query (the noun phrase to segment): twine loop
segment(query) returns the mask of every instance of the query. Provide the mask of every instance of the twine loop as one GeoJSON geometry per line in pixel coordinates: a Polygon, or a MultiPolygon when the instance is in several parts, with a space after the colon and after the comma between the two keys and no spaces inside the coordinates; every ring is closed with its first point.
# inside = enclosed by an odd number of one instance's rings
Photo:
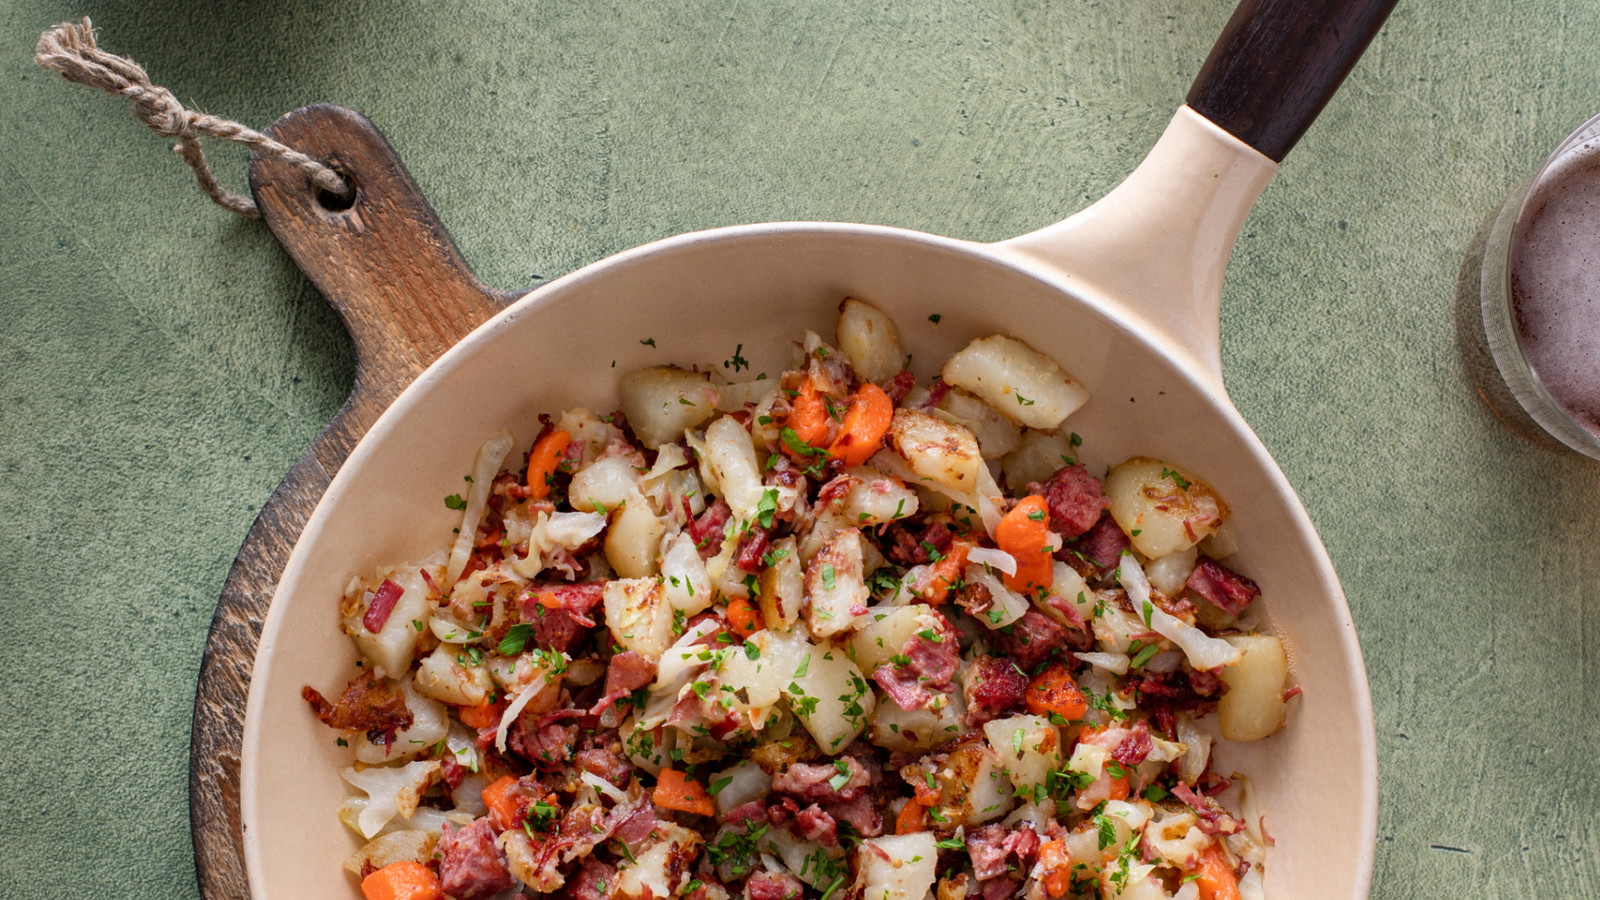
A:
{"type": "Polygon", "coordinates": [[[279,157],[303,173],[314,186],[346,201],[354,195],[351,185],[333,169],[259,132],[231,120],[187,109],[167,88],[152,84],[143,68],[131,60],[99,49],[90,19],[86,17],[79,23],[62,23],[43,33],[35,51],[35,62],[71,81],[128,99],[137,117],[158,134],[177,141],[173,149],[192,169],[201,190],[221,207],[253,219],[261,216],[256,204],[248,197],[227,190],[216,180],[198,140],[203,136],[231,142],[279,157]]]}

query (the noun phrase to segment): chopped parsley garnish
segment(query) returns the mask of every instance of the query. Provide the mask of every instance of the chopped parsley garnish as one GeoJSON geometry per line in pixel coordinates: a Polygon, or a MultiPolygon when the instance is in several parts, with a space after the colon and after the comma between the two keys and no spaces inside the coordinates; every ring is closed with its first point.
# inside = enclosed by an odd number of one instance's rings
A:
{"type": "Polygon", "coordinates": [[[780,430],[780,437],[786,447],[792,452],[800,456],[828,456],[828,450],[811,446],[800,439],[797,433],[791,428],[785,427],[780,430]]]}
{"type": "Polygon", "coordinates": [[[1130,661],[1130,668],[1138,668],[1142,667],[1146,664],[1156,655],[1160,652],[1160,648],[1156,644],[1152,643],[1138,650],[1136,654],[1130,661]]]}
{"type": "Polygon", "coordinates": [[[832,762],[836,770],[836,774],[830,777],[828,782],[831,789],[838,791],[842,790],[849,781],[852,774],[851,766],[847,761],[837,759],[832,762]]]}
{"type": "Polygon", "coordinates": [[[757,520],[763,528],[769,529],[773,527],[774,516],[778,507],[778,491],[774,488],[767,488],[763,492],[757,508],[757,520]]]}
{"type": "Polygon", "coordinates": [[[458,511],[465,510],[467,503],[459,494],[451,494],[444,499],[444,503],[447,508],[458,511]]]}
{"type": "Polygon", "coordinates": [[[499,654],[506,656],[514,656],[522,652],[531,634],[531,625],[527,623],[519,623],[511,626],[496,648],[499,654]]]}

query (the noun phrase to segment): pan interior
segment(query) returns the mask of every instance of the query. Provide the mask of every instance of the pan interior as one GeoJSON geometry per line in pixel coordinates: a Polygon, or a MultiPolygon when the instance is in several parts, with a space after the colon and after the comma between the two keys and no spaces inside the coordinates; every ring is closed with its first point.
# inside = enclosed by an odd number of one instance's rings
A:
{"type": "Polygon", "coordinates": [[[614,410],[618,375],[651,364],[708,365],[738,381],[791,364],[793,342],[809,327],[831,341],[837,306],[846,295],[870,300],[895,317],[920,379],[971,339],[998,332],[1020,337],[1053,357],[1091,389],[1093,399],[1066,424],[1084,437],[1082,456],[1093,471],[1137,453],[1172,460],[1208,478],[1231,504],[1241,552],[1229,562],[1262,584],[1265,626],[1286,639],[1301,696],[1292,703],[1289,726],[1271,739],[1224,751],[1217,770],[1245,772],[1262,797],[1268,832],[1277,840],[1268,862],[1269,896],[1365,897],[1375,833],[1376,769],[1370,703],[1355,636],[1337,581],[1304,512],[1277,468],[1231,405],[1118,320],[1108,304],[1064,291],[1062,278],[1005,261],[986,246],[863,225],[767,225],[689,235],[634,250],[568,275],[508,309],[447,354],[399,399],[352,455],[321,503],[294,552],[265,624],[251,687],[243,759],[243,823],[251,886],[257,900],[347,900],[356,893],[341,864],[361,843],[336,820],[334,811],[347,790],[336,772],[349,761],[334,732],[314,720],[299,693],[304,684],[334,694],[355,674],[353,647],[338,631],[338,599],[350,577],[424,556],[447,545],[460,518],[441,499],[460,490],[477,447],[489,434],[508,428],[525,447],[540,428],[536,416],[578,406],[614,410]],[[738,352],[752,367],[737,374],[722,365],[738,352]]]}

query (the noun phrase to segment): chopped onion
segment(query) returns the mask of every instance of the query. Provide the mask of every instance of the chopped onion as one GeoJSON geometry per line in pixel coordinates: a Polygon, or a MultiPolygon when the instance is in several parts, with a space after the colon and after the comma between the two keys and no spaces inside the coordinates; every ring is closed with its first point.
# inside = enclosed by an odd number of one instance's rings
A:
{"type": "Polygon", "coordinates": [[[1130,664],[1130,659],[1126,654],[1097,652],[1075,652],[1074,656],[1091,665],[1114,673],[1118,675],[1126,675],[1130,664]]]}
{"type": "MultiPolygon", "coordinates": [[[[506,750],[506,738],[510,725],[515,722],[523,710],[546,686],[541,674],[549,673],[553,667],[547,664],[537,666],[526,678],[519,673],[517,680],[525,685],[514,697],[503,714],[495,732],[495,747],[503,754],[506,750]]],[[[557,655],[563,668],[568,660],[564,653],[557,655]]],[[[531,659],[525,654],[524,659],[531,659]]]]}
{"type": "Polygon", "coordinates": [[[1186,714],[1177,717],[1175,735],[1180,743],[1184,744],[1186,749],[1179,766],[1179,776],[1186,783],[1193,784],[1204,772],[1209,761],[1212,737],[1198,728],[1193,718],[1186,714]]]}
{"type": "Polygon", "coordinates": [[[583,771],[580,776],[581,780],[603,795],[618,803],[626,801],[628,796],[605,779],[588,771],[583,771]]]}
{"type": "Polygon", "coordinates": [[[710,662],[699,658],[704,648],[695,644],[704,636],[718,629],[720,623],[708,617],[687,630],[659,659],[656,681],[649,686],[648,701],[645,709],[638,717],[637,729],[648,731],[660,726],[670,714],[681,693],[710,662]]]}
{"type": "Polygon", "coordinates": [[[975,505],[984,524],[986,532],[992,539],[1004,514],[1001,507],[1004,502],[1004,494],[995,481],[987,463],[980,461],[977,467],[977,481],[975,493],[975,505]]]}
{"type": "Polygon", "coordinates": [[[491,487],[505,457],[513,445],[513,439],[509,432],[502,431],[486,440],[479,450],[473,466],[471,486],[466,499],[461,526],[452,549],[442,589],[449,591],[465,569],[475,545],[478,526],[482,518],[491,487]]]}
{"type": "Polygon", "coordinates": [[[1198,670],[1210,670],[1237,663],[1243,652],[1224,640],[1211,637],[1198,628],[1165,612],[1151,600],[1150,585],[1140,565],[1131,553],[1123,552],[1118,572],[1118,579],[1126,590],[1135,613],[1143,618],[1153,630],[1177,644],[1184,652],[1192,667],[1198,670]]]}
{"type": "Polygon", "coordinates": [[[546,556],[557,550],[574,551],[599,534],[607,525],[607,516],[598,512],[556,512],[539,514],[532,525],[528,539],[528,550],[526,558],[514,558],[510,564],[518,574],[528,578],[534,577],[545,568],[546,556]]]}
{"type": "Polygon", "coordinates": [[[999,549],[982,547],[974,547],[968,551],[967,559],[971,563],[982,565],[987,565],[1008,575],[1015,575],[1017,571],[1017,564],[1015,558],[1010,554],[999,549]]]}
{"type": "Polygon", "coordinates": [[[756,764],[746,759],[712,775],[707,783],[714,792],[714,801],[720,813],[724,814],[752,800],[765,796],[771,790],[771,777],[756,764]]]}

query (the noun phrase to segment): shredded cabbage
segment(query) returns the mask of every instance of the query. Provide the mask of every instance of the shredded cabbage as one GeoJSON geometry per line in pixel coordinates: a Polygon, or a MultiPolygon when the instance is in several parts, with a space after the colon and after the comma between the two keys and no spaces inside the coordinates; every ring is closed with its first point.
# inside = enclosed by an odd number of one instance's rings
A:
{"type": "Polygon", "coordinates": [[[1151,628],[1176,644],[1183,650],[1192,667],[1198,670],[1210,670],[1237,663],[1243,652],[1223,639],[1208,636],[1202,630],[1167,613],[1152,601],[1149,581],[1132,553],[1123,552],[1117,577],[1127,592],[1136,614],[1144,618],[1151,628]]]}
{"type": "Polygon", "coordinates": [[[473,466],[471,486],[468,491],[461,525],[451,552],[444,583],[441,587],[447,592],[454,585],[467,565],[476,541],[476,536],[493,482],[507,454],[513,446],[513,439],[509,432],[502,431],[486,440],[479,450],[473,466]]]}

